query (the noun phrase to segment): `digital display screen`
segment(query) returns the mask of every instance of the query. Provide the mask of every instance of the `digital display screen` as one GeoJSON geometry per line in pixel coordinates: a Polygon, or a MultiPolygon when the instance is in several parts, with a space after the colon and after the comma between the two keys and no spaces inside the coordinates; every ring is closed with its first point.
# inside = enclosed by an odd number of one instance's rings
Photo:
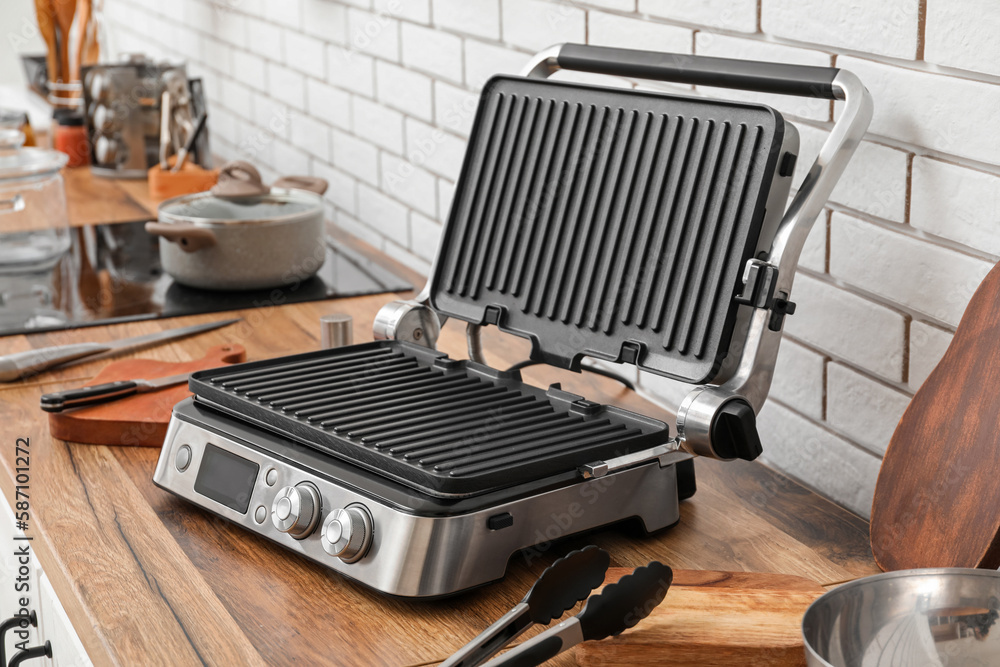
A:
{"type": "Polygon", "coordinates": [[[246,513],[259,469],[259,465],[211,444],[206,445],[194,486],[195,491],[242,514],[246,513]]]}

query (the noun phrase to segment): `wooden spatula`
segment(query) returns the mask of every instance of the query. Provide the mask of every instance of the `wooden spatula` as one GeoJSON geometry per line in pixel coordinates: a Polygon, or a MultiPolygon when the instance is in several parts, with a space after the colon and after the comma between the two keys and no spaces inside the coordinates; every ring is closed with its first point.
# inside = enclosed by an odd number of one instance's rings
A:
{"type": "Polygon", "coordinates": [[[975,567],[995,569],[1000,565],[1000,264],[992,270],[972,297],[948,351],[909,404],[890,442],[877,481],[871,516],[871,541],[875,560],[883,570],[935,567],[975,567]]]}
{"type": "Polygon", "coordinates": [[[54,7],[55,21],[59,32],[58,40],[59,67],[61,78],[64,83],[69,83],[72,79],[70,67],[69,51],[70,31],[76,11],[76,0],[51,0],[54,7]]]}
{"type": "Polygon", "coordinates": [[[56,82],[60,80],[62,75],[60,71],[58,46],[56,34],[56,26],[55,11],[53,0],[35,0],[36,15],[41,36],[46,45],[46,56],[47,76],[49,82],[56,82]]]}
{"type": "Polygon", "coordinates": [[[70,79],[74,81],[81,81],[81,71],[82,67],[96,63],[99,55],[99,47],[97,43],[96,24],[93,14],[92,0],[76,0],[76,21],[74,33],[74,49],[70,61],[71,74],[70,79]]]}

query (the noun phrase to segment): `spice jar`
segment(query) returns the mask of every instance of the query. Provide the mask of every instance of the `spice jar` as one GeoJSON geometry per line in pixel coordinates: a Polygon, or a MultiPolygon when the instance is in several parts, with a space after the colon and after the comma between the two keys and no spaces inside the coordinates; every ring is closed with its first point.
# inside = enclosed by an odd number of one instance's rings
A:
{"type": "Polygon", "coordinates": [[[52,147],[68,156],[67,167],[73,167],[84,166],[90,164],[90,148],[82,114],[75,112],[65,113],[69,110],[62,110],[54,116],[55,124],[52,147]]]}

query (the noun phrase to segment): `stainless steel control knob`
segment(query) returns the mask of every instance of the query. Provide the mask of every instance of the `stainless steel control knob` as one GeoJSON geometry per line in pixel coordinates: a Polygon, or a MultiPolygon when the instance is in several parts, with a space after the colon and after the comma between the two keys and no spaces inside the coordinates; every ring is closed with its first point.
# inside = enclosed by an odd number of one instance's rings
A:
{"type": "Polygon", "coordinates": [[[289,534],[296,539],[303,539],[314,531],[321,515],[321,499],[318,491],[315,486],[306,481],[295,486],[287,486],[280,489],[271,506],[271,519],[275,529],[289,534]]]}
{"type": "Polygon", "coordinates": [[[336,556],[346,563],[352,563],[363,558],[371,545],[373,530],[373,522],[367,508],[359,504],[353,504],[341,509],[333,509],[322,527],[321,538],[323,549],[332,556],[336,556]]]}

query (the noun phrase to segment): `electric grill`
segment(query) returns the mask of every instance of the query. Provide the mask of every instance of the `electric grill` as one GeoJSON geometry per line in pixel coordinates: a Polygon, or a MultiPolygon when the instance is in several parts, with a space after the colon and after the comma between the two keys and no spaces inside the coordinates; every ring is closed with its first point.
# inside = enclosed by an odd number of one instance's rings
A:
{"type": "Polygon", "coordinates": [[[852,74],[843,70],[564,44],[535,55],[523,77],[495,77],[484,87],[449,219],[428,284],[418,298],[385,306],[374,321],[375,342],[199,372],[189,381],[194,397],[177,405],[154,476],[156,485],[381,592],[408,597],[439,597],[501,579],[512,553],[631,518],[653,533],[679,521],[678,501],[694,493],[693,455],[752,460],[762,451],[754,420],[767,395],[784,317],[795,311],[790,296],[795,266],[806,235],[866,129],[873,110],[868,92],[852,74]],[[494,370],[484,363],[478,332],[487,324],[529,339],[533,361],[579,371],[583,357],[625,364],[696,385],[680,407],[675,437],[662,421],[590,401],[555,386],[543,390],[522,383],[519,372],[494,370]],[[846,103],[815,163],[786,209],[798,146],[797,130],[768,106],[545,80],[560,69],[841,100],[846,103]],[[467,322],[469,360],[452,359],[434,349],[440,326],[449,316],[467,322]]]}

